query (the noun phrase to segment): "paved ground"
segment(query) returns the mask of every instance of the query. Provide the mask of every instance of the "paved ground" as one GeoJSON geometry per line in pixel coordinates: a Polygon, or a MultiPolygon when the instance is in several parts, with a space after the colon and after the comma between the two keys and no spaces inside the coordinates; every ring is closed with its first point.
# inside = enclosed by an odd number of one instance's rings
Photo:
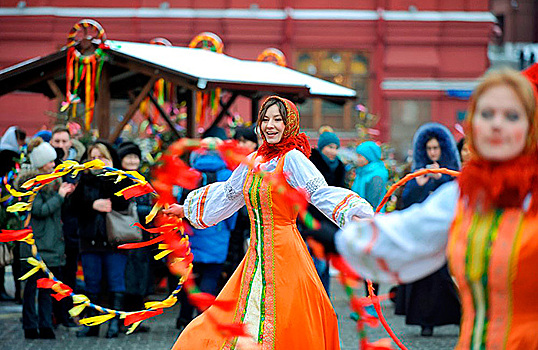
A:
{"type": "MultiPolygon", "coordinates": [[[[61,326],[56,331],[57,340],[25,340],[20,322],[22,306],[7,302],[0,302],[0,349],[20,350],[25,349],[39,350],[44,349],[73,349],[96,350],[121,349],[135,350],[152,349],[170,349],[178,335],[175,325],[175,318],[178,312],[177,307],[147,321],[143,324],[151,326],[151,332],[142,334],[122,335],[116,339],[106,339],[102,333],[106,332],[106,327],[101,327],[101,338],[76,339],[74,332],[61,326]]],[[[433,337],[425,338],[420,336],[420,328],[415,326],[405,326],[403,317],[394,316],[394,309],[391,302],[386,302],[384,306],[384,314],[392,328],[402,341],[409,349],[442,350],[454,349],[458,333],[458,326],[448,326],[435,328],[433,337]]],[[[331,298],[339,318],[341,345],[342,350],[358,349],[358,336],[355,330],[355,324],[349,317],[350,312],[344,291],[336,280],[332,280],[332,297],[331,298]]],[[[369,340],[375,340],[387,337],[385,330],[381,328],[367,330],[369,340]]],[[[8,286],[8,289],[12,295],[12,289],[8,286]]],[[[382,293],[387,291],[382,287],[382,293]]]]}

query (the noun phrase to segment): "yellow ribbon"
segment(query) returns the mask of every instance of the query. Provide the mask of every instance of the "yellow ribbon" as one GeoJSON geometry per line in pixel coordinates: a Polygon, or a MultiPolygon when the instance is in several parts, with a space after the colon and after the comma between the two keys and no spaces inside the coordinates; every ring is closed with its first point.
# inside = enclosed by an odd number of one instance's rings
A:
{"type": "Polygon", "coordinates": [[[77,294],[72,297],[74,305],[78,304],[80,305],[75,306],[69,310],[69,314],[73,317],[77,316],[83,311],[85,307],[89,305],[90,301],[88,297],[84,295],[80,294],[77,294]]]}
{"type": "Polygon", "coordinates": [[[46,266],[43,261],[38,261],[38,260],[32,257],[31,257],[27,259],[27,262],[31,265],[36,266],[26,273],[26,274],[19,278],[19,280],[24,280],[31,276],[40,270],[41,270],[45,271],[46,267],[46,266]]]}
{"type": "Polygon", "coordinates": [[[12,212],[27,211],[31,209],[31,203],[21,202],[9,206],[7,209],[7,212],[12,212]]]}
{"type": "Polygon", "coordinates": [[[145,217],[146,224],[152,221],[154,217],[155,217],[162,207],[162,204],[158,203],[156,203],[153,207],[149,214],[145,217]]]}
{"type": "Polygon", "coordinates": [[[153,309],[168,308],[173,306],[177,301],[177,297],[171,295],[166,299],[162,301],[152,302],[146,302],[145,304],[145,308],[148,309],[153,309]]]}
{"type": "Polygon", "coordinates": [[[143,321],[136,321],[138,322],[134,322],[129,328],[126,333],[126,335],[132,334],[135,330],[142,322],[143,321]]]}
{"type": "MultiPolygon", "coordinates": [[[[172,250],[164,250],[154,256],[155,261],[156,260],[159,260],[174,251],[172,250]]],[[[163,249],[160,246],[162,245],[159,245],[159,249],[163,249]]]]}
{"type": "Polygon", "coordinates": [[[10,184],[6,184],[5,186],[7,190],[12,196],[17,197],[21,197],[28,196],[36,193],[32,191],[22,192],[20,192],[12,188],[10,184]]]}
{"type": "Polygon", "coordinates": [[[79,323],[85,325],[89,326],[93,326],[98,325],[107,321],[115,317],[115,313],[107,313],[107,314],[90,317],[79,320],[79,323]]]}
{"type": "Polygon", "coordinates": [[[33,238],[33,233],[29,233],[26,237],[18,241],[22,241],[27,243],[28,244],[33,246],[35,244],[35,240],[33,238]]]}

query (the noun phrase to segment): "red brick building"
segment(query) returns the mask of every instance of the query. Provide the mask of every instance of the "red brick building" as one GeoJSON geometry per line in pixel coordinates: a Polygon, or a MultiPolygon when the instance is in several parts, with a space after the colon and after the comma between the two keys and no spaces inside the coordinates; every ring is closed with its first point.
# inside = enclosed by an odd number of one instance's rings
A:
{"type": "MultiPolygon", "coordinates": [[[[226,54],[243,59],[255,59],[262,50],[268,47],[276,47],[284,52],[291,67],[356,89],[359,96],[357,101],[381,118],[377,126],[381,133],[380,139],[392,141],[398,148],[406,148],[417,126],[426,121],[439,121],[451,128],[465,113],[466,97],[480,75],[488,68],[487,47],[495,17],[488,11],[488,0],[453,0],[449,1],[427,0],[274,0],[140,1],[38,0],[31,1],[0,0],[0,68],[6,67],[38,55],[46,55],[59,49],[65,43],[67,32],[81,18],[92,18],[100,22],[111,39],[146,42],[155,37],[165,37],[177,46],[186,46],[195,35],[203,31],[212,31],[224,40],[226,54]]],[[[56,104],[41,96],[14,93],[0,98],[0,130],[15,123],[34,131],[54,115],[43,111],[56,111],[56,104]]],[[[321,124],[329,124],[339,130],[353,132],[357,113],[350,104],[347,108],[315,100],[301,105],[304,127],[316,130],[321,124]]],[[[248,119],[248,110],[240,100],[234,108],[248,119]]]]}

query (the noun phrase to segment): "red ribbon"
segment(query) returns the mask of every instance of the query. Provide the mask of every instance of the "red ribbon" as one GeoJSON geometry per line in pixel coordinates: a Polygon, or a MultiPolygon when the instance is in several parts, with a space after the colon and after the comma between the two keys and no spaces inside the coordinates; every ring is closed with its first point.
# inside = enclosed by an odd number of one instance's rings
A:
{"type": "Polygon", "coordinates": [[[159,315],[163,313],[163,309],[161,307],[160,309],[154,310],[149,310],[127,315],[125,318],[124,323],[125,326],[128,326],[136,322],[142,321],[155,316],[159,315]]]}
{"type": "Polygon", "coordinates": [[[0,242],[8,242],[21,240],[25,238],[34,231],[31,230],[33,229],[23,229],[21,230],[0,230],[0,242]]]}

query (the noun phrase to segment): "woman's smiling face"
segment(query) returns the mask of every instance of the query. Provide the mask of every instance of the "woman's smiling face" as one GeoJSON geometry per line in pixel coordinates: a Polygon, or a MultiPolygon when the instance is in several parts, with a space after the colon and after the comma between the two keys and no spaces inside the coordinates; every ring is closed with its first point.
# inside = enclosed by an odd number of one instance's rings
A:
{"type": "Polygon", "coordinates": [[[285,128],[284,116],[282,116],[280,112],[277,104],[274,104],[267,109],[267,111],[261,120],[260,129],[264,136],[266,141],[270,144],[275,144],[280,142],[282,138],[285,128]]]}

